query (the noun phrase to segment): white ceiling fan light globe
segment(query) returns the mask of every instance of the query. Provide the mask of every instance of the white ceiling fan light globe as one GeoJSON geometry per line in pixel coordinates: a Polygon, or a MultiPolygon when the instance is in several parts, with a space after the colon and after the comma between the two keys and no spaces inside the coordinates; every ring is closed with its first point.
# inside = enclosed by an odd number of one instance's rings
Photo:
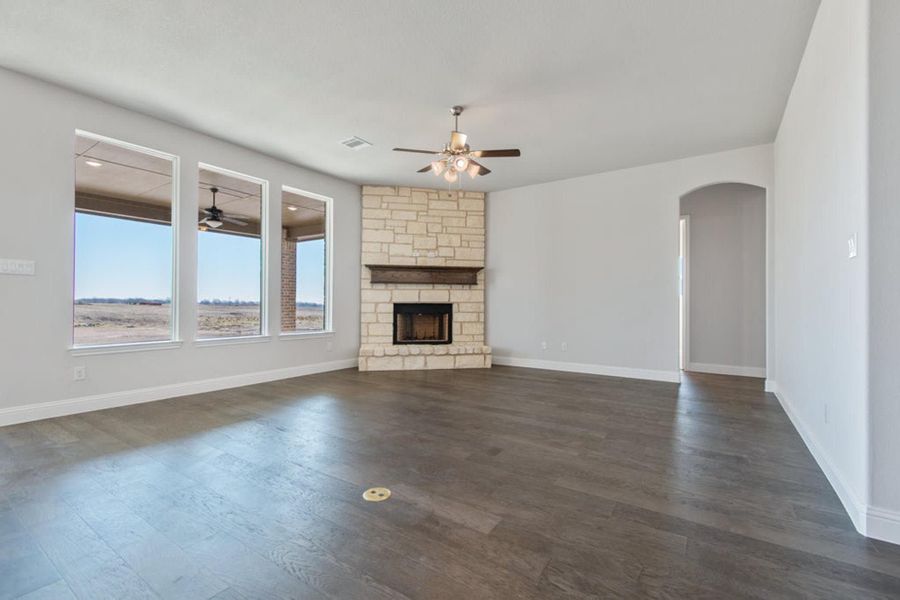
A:
{"type": "Polygon", "coordinates": [[[480,166],[474,163],[475,162],[470,162],[466,170],[469,176],[473,179],[479,175],[480,166]]]}
{"type": "Polygon", "coordinates": [[[446,166],[445,162],[442,160],[436,160],[431,163],[432,170],[437,177],[445,170],[446,166]]]}
{"type": "Polygon", "coordinates": [[[447,182],[452,183],[456,182],[458,178],[458,174],[455,170],[451,168],[444,173],[444,177],[447,182]]]}
{"type": "Polygon", "coordinates": [[[457,156],[452,159],[452,164],[454,168],[457,172],[461,172],[466,171],[469,165],[469,159],[464,156],[457,156]]]}

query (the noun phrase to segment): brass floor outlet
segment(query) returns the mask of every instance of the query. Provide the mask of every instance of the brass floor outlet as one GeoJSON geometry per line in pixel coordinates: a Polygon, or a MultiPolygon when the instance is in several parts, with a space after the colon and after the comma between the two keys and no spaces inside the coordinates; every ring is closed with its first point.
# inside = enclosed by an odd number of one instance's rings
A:
{"type": "Polygon", "coordinates": [[[367,489],[363,494],[363,498],[367,501],[372,502],[380,502],[386,500],[391,496],[391,491],[387,488],[379,487],[367,489]]]}

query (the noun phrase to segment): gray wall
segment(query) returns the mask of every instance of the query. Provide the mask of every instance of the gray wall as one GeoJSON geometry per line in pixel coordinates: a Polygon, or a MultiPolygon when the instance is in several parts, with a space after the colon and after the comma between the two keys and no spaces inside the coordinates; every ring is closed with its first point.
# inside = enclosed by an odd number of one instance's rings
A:
{"type": "Polygon", "coordinates": [[[765,377],[766,229],[766,193],[764,189],[742,184],[717,184],[693,192],[681,198],[681,214],[689,216],[690,259],[689,322],[689,356],[685,356],[688,370],[705,371],[765,377]]]}
{"type": "Polygon", "coordinates": [[[775,143],[775,290],[776,352],[768,377],[777,381],[778,396],[856,524],[862,531],[868,495],[867,353],[868,304],[867,255],[867,73],[868,3],[849,0],[824,0],[821,5],[775,143]],[[849,258],[847,239],[855,232],[859,237],[859,258],[849,258]]]}
{"type": "Polygon", "coordinates": [[[510,364],[678,381],[678,281],[677,277],[679,198],[687,192],[716,182],[735,181],[767,187],[771,186],[771,146],[760,146],[491,193],[487,201],[487,343],[492,346],[497,364],[510,364]]]}
{"type": "Polygon", "coordinates": [[[900,71],[900,3],[895,0],[872,0],[870,55],[870,201],[869,210],[871,259],[869,266],[870,288],[870,338],[869,355],[870,389],[871,503],[877,511],[889,511],[869,516],[872,534],[887,537],[900,544],[900,380],[900,167],[900,71]]]}
{"type": "MultiPolygon", "coordinates": [[[[155,398],[295,374],[340,362],[353,363],[358,351],[359,311],[360,196],[357,185],[312,171],[222,141],[5,70],[0,70],[3,142],[0,146],[0,163],[4,179],[1,203],[0,257],[36,260],[36,276],[0,276],[0,423],[155,398]],[[68,349],[71,342],[73,269],[74,132],[78,128],[181,156],[180,215],[186,226],[180,228],[181,265],[178,293],[183,303],[182,332],[186,341],[181,348],[74,357],[68,349]],[[198,160],[266,179],[270,182],[269,214],[281,215],[280,186],[287,185],[334,197],[334,336],[283,340],[276,336],[256,343],[203,347],[191,343],[196,322],[196,262],[197,166],[198,160]],[[88,380],[73,382],[73,366],[87,366],[88,380]],[[43,403],[38,413],[32,407],[43,403]]],[[[280,225],[276,216],[269,224],[268,293],[273,334],[277,332],[280,297],[280,225]]]]}

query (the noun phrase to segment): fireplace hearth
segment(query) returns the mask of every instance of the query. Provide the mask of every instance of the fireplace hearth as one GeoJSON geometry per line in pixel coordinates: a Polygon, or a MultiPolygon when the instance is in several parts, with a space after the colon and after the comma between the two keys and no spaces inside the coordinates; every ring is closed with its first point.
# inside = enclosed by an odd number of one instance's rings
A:
{"type": "Polygon", "coordinates": [[[452,303],[394,303],[393,308],[393,344],[452,344],[452,303]]]}

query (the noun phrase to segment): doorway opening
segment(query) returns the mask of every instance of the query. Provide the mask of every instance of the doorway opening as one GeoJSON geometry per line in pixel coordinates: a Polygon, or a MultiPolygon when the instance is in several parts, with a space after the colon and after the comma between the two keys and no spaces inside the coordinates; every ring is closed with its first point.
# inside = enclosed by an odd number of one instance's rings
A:
{"type": "Polygon", "coordinates": [[[766,190],[762,187],[738,183],[719,183],[696,189],[680,198],[679,228],[678,277],[679,369],[683,371],[755,377],[766,377],[766,190]]]}
{"type": "Polygon", "coordinates": [[[687,258],[689,237],[689,216],[681,216],[679,220],[679,240],[678,277],[679,287],[679,370],[684,371],[686,366],[685,357],[689,354],[687,346],[689,338],[687,334],[687,323],[689,316],[687,309],[688,303],[686,296],[688,292],[688,286],[687,281],[688,277],[687,268],[688,262],[687,258]]]}

